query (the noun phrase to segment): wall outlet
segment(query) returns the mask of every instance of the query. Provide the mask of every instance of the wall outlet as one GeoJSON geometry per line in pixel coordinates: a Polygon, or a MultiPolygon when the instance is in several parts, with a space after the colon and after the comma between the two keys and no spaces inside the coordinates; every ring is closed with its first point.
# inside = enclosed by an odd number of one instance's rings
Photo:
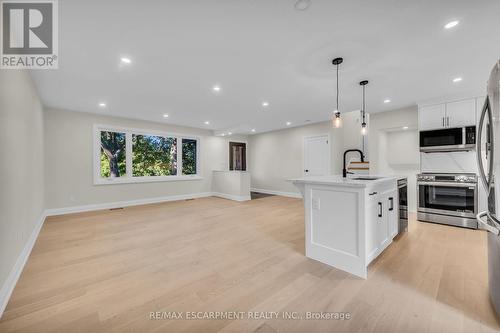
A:
{"type": "Polygon", "coordinates": [[[312,208],[315,210],[320,210],[320,199],[318,198],[312,198],[312,208]]]}

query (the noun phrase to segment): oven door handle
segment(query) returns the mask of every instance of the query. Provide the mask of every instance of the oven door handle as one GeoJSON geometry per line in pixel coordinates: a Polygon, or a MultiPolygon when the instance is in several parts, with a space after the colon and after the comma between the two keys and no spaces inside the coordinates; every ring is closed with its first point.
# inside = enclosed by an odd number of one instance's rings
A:
{"type": "Polygon", "coordinates": [[[445,182],[433,182],[419,181],[418,180],[417,185],[433,186],[437,186],[456,187],[476,187],[477,185],[477,183],[465,183],[445,182]]]}
{"type": "Polygon", "coordinates": [[[487,211],[485,211],[478,214],[477,213],[476,219],[478,223],[479,228],[487,231],[497,236],[500,234],[500,229],[495,225],[496,226],[491,225],[489,221],[487,220],[483,220],[483,217],[487,216],[486,217],[488,220],[488,215],[487,211]]]}

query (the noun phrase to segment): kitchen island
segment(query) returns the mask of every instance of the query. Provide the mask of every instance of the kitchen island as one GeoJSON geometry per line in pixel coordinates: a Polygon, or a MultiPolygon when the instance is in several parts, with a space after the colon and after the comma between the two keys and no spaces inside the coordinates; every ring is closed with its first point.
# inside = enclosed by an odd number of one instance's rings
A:
{"type": "Polygon", "coordinates": [[[308,177],[291,180],[299,189],[303,195],[305,212],[305,250],[306,256],[363,278],[367,279],[367,266],[387,248],[398,231],[398,198],[397,177],[376,176],[360,176],[348,178],[334,175],[332,176],[308,177]]]}

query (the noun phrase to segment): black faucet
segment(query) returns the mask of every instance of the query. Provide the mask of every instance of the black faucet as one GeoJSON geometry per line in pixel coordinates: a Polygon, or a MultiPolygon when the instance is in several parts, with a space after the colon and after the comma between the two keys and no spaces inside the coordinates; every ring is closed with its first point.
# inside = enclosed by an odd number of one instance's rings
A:
{"type": "MultiPolygon", "coordinates": [[[[346,178],[348,173],[346,169],[346,154],[349,152],[359,152],[361,158],[361,162],[364,162],[364,155],[362,151],[358,149],[349,149],[345,151],[343,155],[343,178],[346,178]]],[[[349,173],[351,173],[350,171],[349,173]]]]}

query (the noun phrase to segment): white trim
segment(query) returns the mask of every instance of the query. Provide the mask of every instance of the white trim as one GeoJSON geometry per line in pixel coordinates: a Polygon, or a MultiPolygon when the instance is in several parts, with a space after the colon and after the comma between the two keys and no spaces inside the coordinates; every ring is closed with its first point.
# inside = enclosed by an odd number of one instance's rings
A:
{"type": "Polygon", "coordinates": [[[202,193],[197,193],[180,195],[176,195],[160,197],[141,199],[126,201],[113,202],[100,204],[95,204],[79,206],[65,207],[64,208],[48,209],[46,211],[46,216],[52,216],[84,212],[117,208],[151,204],[165,202],[200,198],[212,196],[212,192],[206,192],[202,193]]]}
{"type": "Polygon", "coordinates": [[[241,201],[239,202],[246,201],[247,201],[251,200],[251,196],[241,196],[228,194],[217,192],[212,192],[212,194],[213,196],[231,200],[236,201],[241,201]]]}
{"type": "Polygon", "coordinates": [[[302,196],[300,193],[290,192],[276,191],[272,190],[264,189],[251,188],[251,192],[254,192],[268,194],[280,196],[295,198],[302,198],[302,196]]]}
{"type": "Polygon", "coordinates": [[[178,176],[169,176],[147,177],[135,177],[129,178],[125,177],[115,178],[114,179],[110,178],[102,178],[96,179],[93,185],[97,186],[102,185],[125,184],[143,183],[158,182],[168,182],[198,180],[203,180],[204,178],[200,176],[196,175],[180,175],[178,176]]]}
{"type": "Polygon", "coordinates": [[[117,126],[98,124],[93,124],[93,154],[92,158],[93,164],[93,185],[105,185],[154,182],[175,181],[198,180],[203,179],[201,156],[201,137],[190,135],[171,132],[123,127],[117,126]],[[139,135],[147,135],[176,138],[177,142],[177,175],[166,176],[136,177],[132,177],[132,134],[139,135]],[[125,133],[126,137],[126,176],[115,178],[102,178],[100,172],[100,153],[101,149],[100,142],[100,131],[110,131],[114,132],[125,133]],[[196,169],[197,173],[193,175],[182,175],[182,139],[189,139],[196,140],[197,144],[196,149],[196,169]]]}
{"type": "Polygon", "coordinates": [[[21,253],[19,255],[5,282],[0,290],[0,318],[1,318],[19,278],[30,255],[34,245],[37,239],[44,222],[47,215],[46,212],[42,212],[41,216],[39,217],[31,234],[21,253]]]}
{"type": "Polygon", "coordinates": [[[485,97],[484,92],[482,93],[464,94],[454,95],[456,96],[441,97],[429,100],[417,102],[417,108],[425,107],[430,106],[442,104],[449,103],[457,102],[472,99],[478,99],[483,98],[485,97]]]}
{"type": "Polygon", "coordinates": [[[302,142],[303,146],[302,153],[303,153],[302,158],[302,162],[303,170],[302,172],[304,176],[308,176],[305,173],[306,168],[305,164],[306,152],[306,140],[309,139],[316,138],[327,137],[328,152],[327,167],[327,175],[331,175],[331,137],[329,133],[323,133],[325,134],[320,134],[307,136],[303,136],[303,140],[302,142]]]}

